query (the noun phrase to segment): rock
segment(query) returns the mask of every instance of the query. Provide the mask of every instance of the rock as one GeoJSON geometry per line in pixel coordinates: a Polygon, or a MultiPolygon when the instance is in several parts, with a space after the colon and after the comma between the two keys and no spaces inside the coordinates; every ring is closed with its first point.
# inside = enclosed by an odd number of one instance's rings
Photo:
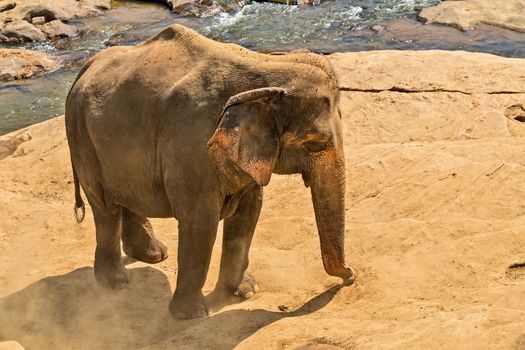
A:
{"type": "Polygon", "coordinates": [[[521,59],[509,58],[504,58],[494,55],[482,53],[470,53],[459,51],[426,50],[422,51],[386,51],[359,52],[350,54],[337,53],[328,56],[339,78],[339,82],[343,89],[351,91],[355,90],[372,91],[380,90],[403,91],[454,91],[466,94],[483,93],[491,94],[512,92],[517,93],[525,93],[525,61],[521,59]],[[425,78],[421,79],[421,72],[425,72],[425,78]],[[357,70],[353,67],[363,67],[357,70]]]}
{"type": "Polygon", "coordinates": [[[12,9],[16,7],[16,3],[14,2],[8,2],[10,3],[0,4],[0,12],[4,12],[12,9]]]}
{"type": "Polygon", "coordinates": [[[171,11],[185,17],[208,17],[212,15],[218,14],[221,10],[227,12],[234,12],[238,4],[238,1],[225,1],[220,4],[216,3],[212,0],[168,0],[166,1],[171,11]]]}
{"type": "Polygon", "coordinates": [[[98,9],[104,10],[108,10],[111,9],[111,0],[94,0],[93,2],[93,6],[98,9]]]}
{"type": "Polygon", "coordinates": [[[191,17],[195,17],[199,16],[211,6],[213,2],[206,0],[167,0],[168,5],[171,11],[178,14],[182,16],[191,17]]]}
{"type": "Polygon", "coordinates": [[[167,0],[167,3],[171,11],[176,12],[174,13],[179,13],[184,10],[185,7],[193,5],[194,1],[192,0],[167,0]]]}
{"type": "Polygon", "coordinates": [[[32,20],[32,24],[35,25],[42,25],[46,23],[45,17],[43,16],[39,16],[37,17],[33,17],[32,20]]]}
{"type": "Polygon", "coordinates": [[[79,35],[80,33],[79,29],[76,26],[67,24],[59,20],[54,20],[42,26],[40,29],[49,39],[53,40],[61,38],[75,37],[79,35]]]}
{"type": "Polygon", "coordinates": [[[352,124],[361,129],[358,133],[346,132],[345,141],[358,144],[419,142],[432,142],[442,140],[466,140],[525,135],[525,123],[520,122],[525,114],[522,108],[525,104],[525,60],[501,57],[488,54],[431,50],[427,51],[378,51],[334,54],[328,56],[338,76],[342,97],[341,111],[343,115],[352,115],[352,124]],[[396,115],[396,122],[389,118],[396,115]]]}
{"type": "MultiPolygon", "coordinates": [[[[42,31],[42,27],[37,28],[32,24],[42,25],[56,20],[67,21],[73,18],[78,18],[92,16],[100,14],[102,10],[111,9],[111,0],[56,0],[52,1],[42,0],[18,0],[5,5],[0,5],[3,11],[0,11],[0,29],[3,23],[7,25],[11,22],[18,24],[9,30],[9,34],[1,32],[7,30],[4,28],[0,33],[9,38],[10,43],[19,43],[27,41],[40,41],[45,40],[46,36],[42,31]],[[25,21],[27,25],[20,22],[25,21]]],[[[69,37],[78,35],[78,31],[59,24],[55,24],[49,29],[51,37],[69,37]]]]}
{"type": "Polygon", "coordinates": [[[524,104],[516,104],[507,108],[505,112],[505,116],[509,119],[518,121],[522,123],[525,122],[525,109],[524,104]]]}
{"type": "Polygon", "coordinates": [[[68,20],[74,18],[86,17],[100,14],[102,9],[111,9],[111,0],[99,0],[95,1],[91,0],[57,0],[53,1],[39,0],[18,0],[15,8],[9,11],[10,15],[18,19],[25,19],[27,20],[36,16],[44,16],[47,22],[51,21],[55,19],[68,20]]]}
{"type": "MultiPolygon", "coordinates": [[[[14,154],[20,144],[31,140],[32,138],[28,131],[22,131],[22,132],[8,138],[0,139],[0,160],[14,154]]],[[[0,343],[0,350],[3,350],[2,343],[0,343]]]]}
{"type": "Polygon", "coordinates": [[[525,0],[467,0],[465,1],[445,1],[435,6],[423,9],[419,14],[419,18],[430,23],[438,23],[452,26],[461,30],[468,30],[479,24],[485,24],[497,26],[521,32],[525,32],[525,0]]]}
{"type": "Polygon", "coordinates": [[[106,46],[117,46],[130,45],[131,43],[135,43],[140,41],[141,37],[137,34],[123,33],[117,33],[113,35],[103,44],[106,46]]]}
{"type": "Polygon", "coordinates": [[[370,27],[371,30],[377,33],[380,33],[384,31],[385,29],[385,27],[380,25],[374,25],[370,27]]]}
{"type": "Polygon", "coordinates": [[[33,77],[43,73],[53,71],[60,67],[60,60],[57,58],[44,53],[26,50],[12,49],[0,49],[0,81],[4,81],[15,80],[33,77]]]}
{"type": "Polygon", "coordinates": [[[23,20],[16,20],[9,23],[0,31],[0,34],[8,38],[16,38],[18,43],[30,41],[42,41],[46,39],[46,36],[36,27],[34,25],[23,20]]]}

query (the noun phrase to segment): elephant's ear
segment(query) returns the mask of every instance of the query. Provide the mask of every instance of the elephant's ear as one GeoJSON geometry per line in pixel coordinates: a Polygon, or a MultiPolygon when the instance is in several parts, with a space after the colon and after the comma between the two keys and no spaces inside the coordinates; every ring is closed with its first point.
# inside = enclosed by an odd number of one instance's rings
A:
{"type": "Polygon", "coordinates": [[[276,115],[286,91],[281,88],[270,87],[251,90],[230,97],[224,108],[217,128],[209,141],[208,146],[215,157],[226,157],[254,179],[259,185],[264,186],[268,184],[279,152],[279,130],[280,126],[277,120],[276,115]]]}

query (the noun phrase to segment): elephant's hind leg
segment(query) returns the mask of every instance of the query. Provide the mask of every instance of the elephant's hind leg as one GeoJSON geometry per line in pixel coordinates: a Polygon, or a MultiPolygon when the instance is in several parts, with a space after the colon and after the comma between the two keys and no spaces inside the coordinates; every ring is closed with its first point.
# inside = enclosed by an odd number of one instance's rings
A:
{"type": "Polygon", "coordinates": [[[120,207],[110,210],[94,205],[92,201],[93,211],[96,229],[96,240],[97,244],[95,254],[95,264],[94,262],[95,277],[98,283],[105,287],[112,289],[122,289],[128,284],[128,277],[124,266],[121,260],[120,242],[122,226],[122,216],[120,207]]]}
{"type": "Polygon", "coordinates": [[[122,234],[123,250],[129,257],[148,263],[158,263],[168,258],[167,247],[155,237],[152,227],[148,219],[137,214],[125,208],[122,208],[123,227],[122,234]]]}

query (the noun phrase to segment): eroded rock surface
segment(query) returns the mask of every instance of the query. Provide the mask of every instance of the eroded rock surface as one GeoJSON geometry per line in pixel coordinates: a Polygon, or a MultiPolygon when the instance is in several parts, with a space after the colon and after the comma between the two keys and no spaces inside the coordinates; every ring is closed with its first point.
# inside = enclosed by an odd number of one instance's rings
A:
{"type": "Polygon", "coordinates": [[[163,0],[158,2],[164,3],[173,12],[179,15],[187,17],[206,17],[218,14],[220,11],[233,12],[239,9],[240,0],[163,0]]]}
{"type": "Polygon", "coordinates": [[[469,94],[474,93],[525,93],[525,67],[523,59],[513,58],[503,58],[492,54],[457,51],[425,50],[417,51],[380,50],[376,51],[349,53],[337,53],[329,56],[339,77],[341,86],[344,90],[373,91],[389,90],[403,92],[456,92],[469,94]]]}
{"type": "Polygon", "coordinates": [[[3,40],[4,42],[17,43],[38,41],[42,41],[46,39],[46,36],[34,25],[24,20],[17,20],[7,23],[0,31],[0,40],[3,40]]]}
{"type": "Polygon", "coordinates": [[[445,1],[433,7],[423,9],[418,16],[428,22],[438,23],[453,26],[461,30],[468,30],[474,27],[478,24],[485,24],[497,26],[521,32],[525,32],[525,0],[468,0],[464,1],[445,1]]]}
{"type": "Polygon", "coordinates": [[[0,49],[0,81],[7,81],[28,78],[47,72],[53,71],[60,67],[61,63],[59,59],[53,56],[40,52],[26,50],[12,49],[0,49]]]}
{"type": "Polygon", "coordinates": [[[111,9],[111,0],[55,0],[51,1],[41,0],[20,0],[12,1],[0,0],[0,42],[6,42],[15,44],[28,41],[40,41],[62,37],[74,36],[78,34],[77,30],[65,23],[71,19],[92,16],[100,14],[102,10],[111,9]]]}
{"type": "Polygon", "coordinates": [[[80,34],[80,30],[76,26],[67,24],[59,20],[53,20],[53,21],[46,23],[39,28],[49,39],[53,40],[61,38],[66,38],[78,36],[80,34]]]}

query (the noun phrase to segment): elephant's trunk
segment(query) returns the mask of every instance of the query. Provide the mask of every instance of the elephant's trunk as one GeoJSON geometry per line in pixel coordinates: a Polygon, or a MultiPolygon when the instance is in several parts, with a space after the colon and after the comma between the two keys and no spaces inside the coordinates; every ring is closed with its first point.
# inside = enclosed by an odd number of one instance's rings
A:
{"type": "Polygon", "coordinates": [[[343,150],[332,149],[324,152],[320,152],[313,157],[310,172],[306,177],[308,178],[308,184],[311,188],[312,198],[319,235],[323,264],[326,272],[330,275],[340,277],[346,280],[355,278],[355,273],[353,269],[346,266],[345,261],[344,243],[345,227],[345,167],[343,150]]]}

